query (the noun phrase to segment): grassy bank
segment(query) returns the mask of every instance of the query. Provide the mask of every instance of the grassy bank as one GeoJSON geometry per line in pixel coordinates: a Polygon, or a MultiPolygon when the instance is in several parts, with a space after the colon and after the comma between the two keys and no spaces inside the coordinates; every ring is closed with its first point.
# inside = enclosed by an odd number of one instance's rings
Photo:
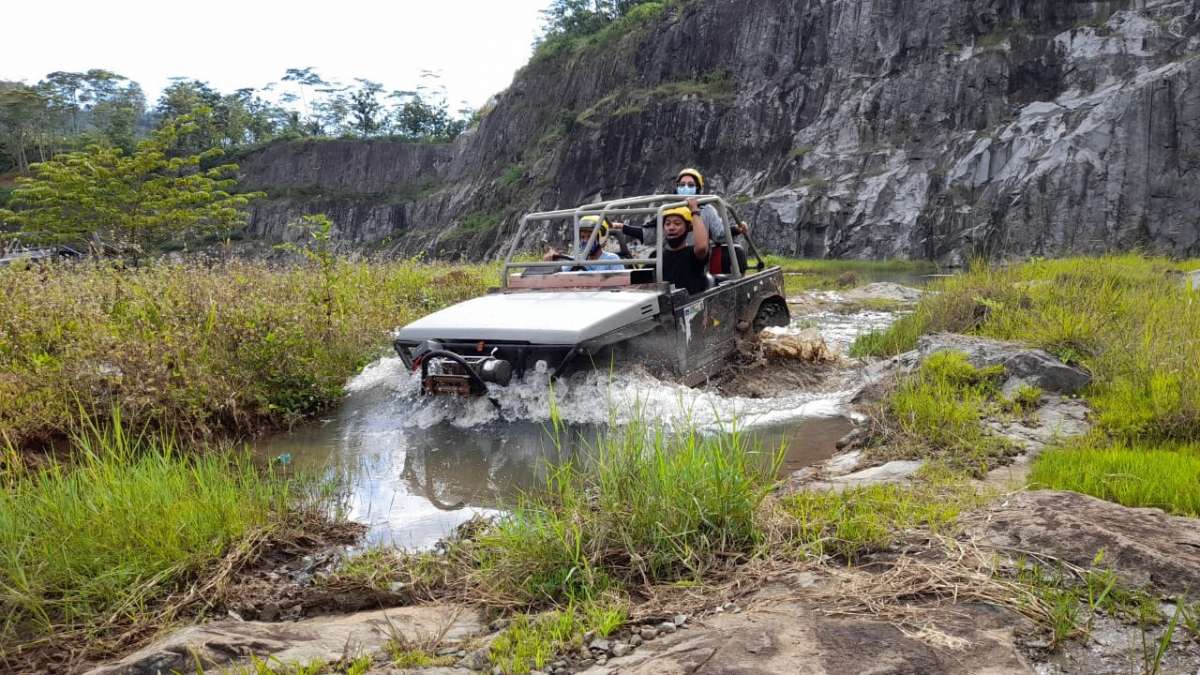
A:
{"type": "Polygon", "coordinates": [[[213,267],[192,264],[157,263],[130,270],[103,264],[80,264],[27,269],[0,268],[0,409],[0,437],[20,446],[48,440],[79,429],[81,418],[101,421],[115,409],[137,424],[170,429],[184,438],[203,438],[284,425],[336,402],[347,378],[386,349],[389,330],[446,305],[479,294],[495,282],[492,267],[451,265],[410,260],[384,264],[335,262],[329,267],[312,265],[278,268],[259,263],[236,262],[213,267]]]}
{"type": "Polygon", "coordinates": [[[15,469],[5,475],[0,497],[0,663],[16,663],[33,652],[48,650],[65,661],[82,652],[104,653],[170,621],[177,611],[197,601],[213,599],[211,584],[223,561],[246,551],[306,503],[304,492],[254,469],[243,457],[219,452],[185,453],[168,438],[128,437],[117,423],[110,432],[77,441],[71,468],[54,464],[34,470],[15,469]]]}
{"type": "Polygon", "coordinates": [[[767,254],[764,259],[768,266],[780,266],[785,273],[785,287],[788,295],[815,290],[847,289],[866,284],[878,279],[899,278],[910,275],[928,274],[938,270],[933,263],[925,261],[889,260],[809,259],[800,259],[767,254]]]}
{"type": "MultiPolygon", "coordinates": [[[[1094,380],[1085,395],[1095,411],[1096,430],[1091,437],[1071,447],[1051,450],[1039,459],[1032,478],[1045,487],[1078,490],[1133,506],[1162,506],[1180,513],[1194,513],[1200,496],[1200,481],[1182,479],[1193,474],[1194,448],[1200,435],[1200,292],[1185,285],[1179,272],[1199,268],[1200,263],[1129,256],[1038,261],[1008,266],[975,265],[968,273],[941,282],[913,313],[886,330],[861,337],[852,350],[859,355],[889,356],[914,348],[919,335],[940,331],[960,332],[1019,342],[1043,349],[1092,373],[1094,380]]],[[[958,429],[961,421],[977,428],[972,419],[960,418],[965,405],[970,418],[973,398],[959,391],[942,398],[939,406],[926,408],[925,436],[936,443],[939,429],[958,429]]],[[[894,409],[907,391],[904,384],[890,402],[894,409]]],[[[978,449],[982,444],[976,439],[967,445],[978,449]]]]}

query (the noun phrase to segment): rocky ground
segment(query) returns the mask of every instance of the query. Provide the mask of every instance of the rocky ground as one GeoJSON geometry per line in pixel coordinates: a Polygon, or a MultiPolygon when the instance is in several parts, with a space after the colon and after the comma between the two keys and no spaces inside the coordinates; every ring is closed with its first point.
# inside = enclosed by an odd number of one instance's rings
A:
{"type": "MultiPolygon", "coordinates": [[[[648,613],[604,639],[585,635],[584,648],[559,655],[546,666],[546,673],[636,674],[951,673],[1200,673],[1200,638],[1172,624],[1173,600],[1200,587],[1200,520],[1171,516],[1155,509],[1132,509],[1074,493],[1024,489],[1024,468],[1049,442],[1088,431],[1088,406],[1074,395],[1088,383],[1088,375],[1041,351],[981,338],[941,334],[922,337],[917,350],[861,368],[856,405],[868,406],[887,392],[895,378],[913,371],[928,355],[951,348],[965,353],[973,366],[1004,366],[1004,392],[1029,383],[1044,392],[1033,414],[986,421],[989,431],[1008,440],[1016,450],[1011,464],[994,470],[979,484],[999,496],[961,518],[960,529],[951,539],[913,531],[889,550],[864,557],[853,566],[822,560],[750,569],[747,583],[679,609],[648,613]],[[1055,644],[1044,604],[995,573],[1034,562],[1085,571],[1101,552],[1121,585],[1159,599],[1159,620],[1149,623],[1092,611],[1085,630],[1055,644]]],[[[372,673],[462,674],[491,671],[487,646],[503,627],[471,607],[416,603],[414,598],[384,593],[358,599],[325,595],[311,582],[339,553],[332,548],[296,561],[285,556],[247,576],[242,604],[231,604],[225,619],[183,629],[91,673],[142,675],[193,670],[198,662],[212,670],[246,665],[251,654],[283,663],[342,662],[363,655],[373,657],[372,673]],[[386,651],[397,644],[423,646],[442,664],[418,669],[391,666],[386,651]]],[[[910,482],[923,461],[912,459],[879,462],[853,433],[833,459],[794,474],[784,490],[841,490],[880,482],[910,482]]],[[[771,338],[747,355],[725,387],[746,389],[773,358],[786,357],[810,367],[781,370],[780,378],[805,378],[805,384],[846,380],[845,362],[801,334],[771,338]]],[[[859,293],[808,296],[806,311],[835,311],[847,303],[913,302],[917,295],[882,285],[859,293]]]]}

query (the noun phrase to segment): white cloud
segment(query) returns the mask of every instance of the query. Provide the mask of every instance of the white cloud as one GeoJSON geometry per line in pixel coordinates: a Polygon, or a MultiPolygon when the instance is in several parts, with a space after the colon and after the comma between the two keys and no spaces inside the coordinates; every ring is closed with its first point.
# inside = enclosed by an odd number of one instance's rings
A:
{"type": "Polygon", "coordinates": [[[243,87],[258,88],[281,77],[287,68],[313,66],[326,80],[364,77],[397,89],[416,88],[423,70],[439,71],[453,109],[463,101],[476,108],[510,83],[514,71],[527,61],[541,22],[539,13],[549,0],[461,0],[442,2],[344,0],[324,3],[241,0],[206,0],[202,2],[152,2],[145,0],[112,0],[105,2],[71,0],[67,2],[15,3],[5,7],[5,37],[0,42],[0,79],[36,81],[55,70],[80,71],[95,67],[112,70],[141,83],[152,103],[172,75],[205,80],[224,93],[243,87]]]}

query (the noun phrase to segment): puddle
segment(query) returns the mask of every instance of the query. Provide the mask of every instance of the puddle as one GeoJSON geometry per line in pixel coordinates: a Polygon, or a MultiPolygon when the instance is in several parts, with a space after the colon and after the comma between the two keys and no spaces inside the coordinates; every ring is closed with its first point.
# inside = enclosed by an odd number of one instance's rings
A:
{"type": "MultiPolygon", "coordinates": [[[[602,430],[640,417],[669,425],[690,424],[712,434],[729,428],[732,420],[766,447],[787,446],[783,470],[789,472],[820,461],[834,454],[836,441],[853,427],[845,412],[850,388],[827,391],[795,391],[769,398],[724,397],[713,391],[683,387],[640,372],[582,373],[553,383],[553,397],[548,396],[548,373],[536,373],[498,393],[499,411],[485,399],[432,398],[420,397],[418,379],[406,371],[398,358],[384,358],[367,367],[348,384],[345,402],[328,417],[260,442],[255,450],[262,459],[283,458],[296,469],[340,474],[344,488],[341,505],[351,519],[368,524],[368,542],[425,549],[475,515],[498,514],[522,492],[538,489],[545,482],[547,465],[593,444],[602,430]],[[560,450],[546,430],[552,407],[574,441],[560,450]]],[[[849,314],[822,311],[796,316],[786,332],[819,331],[834,351],[844,354],[858,334],[889,325],[896,317],[894,313],[867,311],[849,314]]],[[[901,281],[915,283],[911,274],[901,281]]]]}

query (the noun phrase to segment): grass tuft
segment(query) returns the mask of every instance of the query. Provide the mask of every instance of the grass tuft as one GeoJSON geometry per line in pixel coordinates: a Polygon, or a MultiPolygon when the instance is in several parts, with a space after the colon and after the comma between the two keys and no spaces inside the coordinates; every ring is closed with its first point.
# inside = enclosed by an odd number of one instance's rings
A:
{"type": "Polygon", "coordinates": [[[592,631],[599,637],[606,637],[622,625],[628,616],[624,602],[607,599],[602,601],[574,604],[538,615],[519,614],[514,617],[505,630],[492,641],[489,656],[492,664],[506,674],[524,675],[533,670],[543,670],[554,656],[570,648],[583,648],[583,635],[592,631]]]}
{"type": "Polygon", "coordinates": [[[739,432],[704,437],[695,432],[674,435],[642,424],[632,424],[607,436],[587,458],[567,462],[554,469],[544,492],[524,497],[514,510],[478,536],[472,547],[474,581],[491,596],[514,606],[590,600],[617,584],[652,583],[700,577],[710,570],[748,556],[763,537],[755,522],[755,512],[774,484],[780,455],[749,448],[739,432]]]}

